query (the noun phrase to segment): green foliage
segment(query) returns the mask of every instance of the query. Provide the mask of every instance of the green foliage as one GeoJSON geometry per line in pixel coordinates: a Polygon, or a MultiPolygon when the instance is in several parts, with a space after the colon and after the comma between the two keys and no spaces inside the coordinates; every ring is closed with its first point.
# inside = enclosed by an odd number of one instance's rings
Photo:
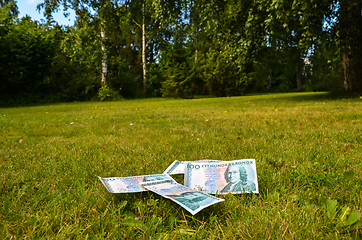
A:
{"type": "Polygon", "coordinates": [[[163,96],[169,97],[167,96],[187,98],[193,97],[196,92],[194,90],[197,81],[191,72],[192,65],[190,62],[190,55],[187,51],[187,48],[180,42],[169,46],[163,55],[160,63],[161,67],[161,72],[163,73],[165,81],[163,83],[163,96]]]}
{"type": "Polygon", "coordinates": [[[47,26],[43,26],[24,17],[22,20],[7,24],[3,27],[0,27],[1,35],[0,44],[2,50],[0,54],[0,76],[4,81],[0,88],[0,93],[6,96],[16,96],[28,93],[33,93],[46,92],[47,88],[47,79],[51,74],[53,66],[54,58],[57,48],[54,37],[55,31],[47,26]]]}
{"type": "Polygon", "coordinates": [[[80,28],[68,28],[61,43],[61,50],[65,57],[69,62],[68,69],[66,71],[70,72],[70,77],[65,81],[63,92],[72,99],[91,99],[96,93],[101,84],[100,82],[102,53],[101,50],[101,40],[94,22],[87,23],[87,20],[83,20],[82,24],[85,24],[80,28]]]}
{"type": "Polygon", "coordinates": [[[216,96],[225,96],[240,95],[244,93],[243,89],[244,90],[248,83],[252,82],[251,74],[243,73],[243,68],[238,63],[237,59],[233,56],[232,49],[226,49],[219,50],[211,50],[206,54],[205,58],[205,64],[201,67],[202,71],[202,75],[205,79],[206,85],[210,93],[216,96]]]}
{"type": "Polygon", "coordinates": [[[333,43],[320,45],[315,49],[314,53],[311,58],[312,65],[310,71],[314,73],[311,75],[310,80],[305,86],[307,90],[320,91],[327,90],[335,91],[341,88],[342,85],[340,81],[339,81],[341,73],[340,62],[340,54],[338,46],[337,47],[338,42],[333,43]]]}
{"type": "MultiPolygon", "coordinates": [[[[28,18],[18,21],[16,1],[5,0],[1,2],[0,19],[0,47],[5,50],[0,52],[0,77],[7,82],[0,87],[0,92],[14,98],[21,94],[53,95],[50,97],[68,101],[96,99],[101,86],[102,60],[106,53],[108,61],[107,83],[110,89],[118,89],[121,95],[127,98],[146,96],[169,96],[187,98],[192,98],[197,95],[231,96],[244,94],[250,92],[273,92],[334,90],[341,87],[341,67],[340,54],[353,47],[352,42],[359,42],[360,32],[357,27],[362,19],[353,9],[358,9],[360,3],[352,3],[324,0],[316,1],[240,0],[229,1],[209,0],[191,1],[187,0],[175,1],[133,1],[45,0],[37,7],[48,17],[48,23],[44,25],[33,22],[28,18]],[[72,8],[76,13],[76,22],[74,26],[65,28],[57,26],[51,16],[56,10],[72,8]],[[145,20],[146,50],[146,64],[148,84],[145,94],[143,89],[142,52],[142,24],[145,20]],[[106,39],[101,39],[101,28],[106,32],[106,39]],[[144,13],[140,10],[143,3],[146,9],[144,13]]],[[[358,75],[360,48],[355,44],[356,60],[351,63],[351,76],[358,75]]]]}
{"type": "Polygon", "coordinates": [[[108,79],[109,86],[120,91],[121,95],[127,98],[141,97],[141,77],[138,72],[138,68],[134,65],[130,65],[130,63],[120,56],[110,55],[108,69],[109,70],[108,79]]]}
{"type": "Polygon", "coordinates": [[[159,64],[153,63],[151,63],[147,65],[147,69],[148,75],[147,74],[148,82],[147,91],[147,95],[153,97],[161,97],[162,95],[162,85],[166,80],[160,68],[159,64]]]}
{"type": "MultiPolygon", "coordinates": [[[[19,13],[18,8],[16,2],[16,0],[1,0],[0,3],[0,23],[5,25],[12,24],[14,19],[18,16],[19,13]]],[[[4,27],[3,25],[2,27],[4,27]]]]}
{"type": "Polygon", "coordinates": [[[112,89],[107,85],[105,84],[99,89],[98,94],[98,99],[101,101],[111,101],[120,100],[121,98],[121,97],[118,91],[112,89]]]}
{"type": "Polygon", "coordinates": [[[360,219],[361,215],[361,213],[355,210],[356,211],[350,212],[352,211],[350,207],[349,206],[345,206],[338,210],[337,212],[337,207],[338,203],[337,200],[333,200],[327,199],[325,201],[326,212],[327,216],[331,223],[340,226],[344,227],[353,225],[354,224],[360,219]]]}

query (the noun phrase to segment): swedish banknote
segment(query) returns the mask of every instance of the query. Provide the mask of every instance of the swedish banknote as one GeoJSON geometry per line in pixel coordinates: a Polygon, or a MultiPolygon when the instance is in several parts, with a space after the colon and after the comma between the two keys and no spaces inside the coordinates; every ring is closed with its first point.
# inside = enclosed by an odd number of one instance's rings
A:
{"type": "MultiPolygon", "coordinates": [[[[180,161],[176,160],[163,172],[166,174],[170,175],[179,174],[183,174],[185,173],[185,169],[189,161],[180,161]]],[[[213,160],[206,159],[202,160],[192,161],[194,163],[202,163],[217,162],[221,160],[213,160]]]]}
{"type": "Polygon", "coordinates": [[[259,193],[255,159],[244,159],[240,160],[213,162],[208,163],[188,162],[185,169],[184,184],[189,188],[211,194],[224,194],[231,193],[235,194],[242,193],[259,193]]]}
{"type": "Polygon", "coordinates": [[[214,204],[224,201],[224,199],[218,198],[214,196],[201,192],[193,190],[182,185],[178,183],[173,180],[160,180],[162,181],[146,182],[142,182],[141,185],[147,189],[175,202],[181,206],[193,215],[194,215],[203,209],[214,204]]]}
{"type": "Polygon", "coordinates": [[[169,175],[165,174],[154,174],[152,175],[131,176],[129,177],[114,177],[106,178],[98,177],[99,179],[107,189],[110,193],[134,193],[138,192],[147,191],[147,190],[139,184],[142,182],[152,181],[159,180],[163,180],[167,179],[169,180],[173,180],[169,175]]]}

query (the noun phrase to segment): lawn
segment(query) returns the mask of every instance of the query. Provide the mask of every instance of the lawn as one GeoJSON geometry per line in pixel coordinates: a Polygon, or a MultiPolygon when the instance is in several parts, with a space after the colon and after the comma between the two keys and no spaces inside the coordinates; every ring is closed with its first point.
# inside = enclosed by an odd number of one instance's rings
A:
{"type": "MultiPolygon", "coordinates": [[[[98,102],[70,103],[41,106],[6,108],[0,108],[0,239],[7,239],[69,239],[100,238],[121,239],[250,239],[351,239],[361,238],[362,187],[361,158],[362,102],[360,98],[336,98],[327,93],[291,93],[247,96],[226,98],[125,100],[117,102],[98,102]],[[149,192],[137,194],[110,194],[96,177],[118,177],[161,173],[175,160],[188,161],[204,159],[231,160],[244,158],[256,158],[260,194],[224,195],[225,201],[212,206],[193,216],[174,203],[149,192]]],[[[176,180],[182,183],[182,176],[176,176],[176,180]]]]}

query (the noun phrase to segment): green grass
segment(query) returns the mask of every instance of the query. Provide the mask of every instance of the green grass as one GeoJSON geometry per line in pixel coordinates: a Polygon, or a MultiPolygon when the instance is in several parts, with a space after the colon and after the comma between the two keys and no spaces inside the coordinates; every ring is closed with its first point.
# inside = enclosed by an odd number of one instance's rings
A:
{"type": "Polygon", "coordinates": [[[293,93],[249,96],[226,98],[210,98],[189,100],[173,99],[151,99],[101,103],[74,103],[0,109],[0,239],[42,238],[57,239],[81,238],[142,239],[249,239],[335,239],[362,238],[361,219],[354,221],[362,211],[361,136],[362,101],[358,98],[334,98],[326,93],[293,93]],[[109,194],[96,176],[115,177],[161,173],[175,160],[187,161],[204,159],[233,160],[243,158],[256,158],[260,194],[228,195],[222,196],[226,201],[209,207],[193,217],[175,203],[148,192],[137,194],[109,194]]]}

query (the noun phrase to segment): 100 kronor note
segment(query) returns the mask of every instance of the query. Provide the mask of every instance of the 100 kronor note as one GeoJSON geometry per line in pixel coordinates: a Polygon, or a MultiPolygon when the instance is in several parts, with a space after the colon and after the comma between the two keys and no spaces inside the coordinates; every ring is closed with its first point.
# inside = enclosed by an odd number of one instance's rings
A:
{"type": "Polygon", "coordinates": [[[224,194],[231,193],[235,194],[244,193],[259,193],[255,159],[241,159],[243,160],[226,161],[212,162],[208,163],[188,162],[185,169],[184,184],[189,188],[211,194],[224,194]]]}

